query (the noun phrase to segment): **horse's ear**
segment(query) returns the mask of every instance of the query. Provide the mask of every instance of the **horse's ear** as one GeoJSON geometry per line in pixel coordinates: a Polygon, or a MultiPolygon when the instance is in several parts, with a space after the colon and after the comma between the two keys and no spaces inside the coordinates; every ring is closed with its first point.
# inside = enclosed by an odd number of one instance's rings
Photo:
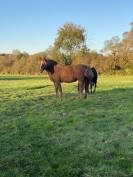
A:
{"type": "Polygon", "coordinates": [[[45,64],[46,62],[46,56],[41,56],[40,59],[42,64],[45,64]]]}

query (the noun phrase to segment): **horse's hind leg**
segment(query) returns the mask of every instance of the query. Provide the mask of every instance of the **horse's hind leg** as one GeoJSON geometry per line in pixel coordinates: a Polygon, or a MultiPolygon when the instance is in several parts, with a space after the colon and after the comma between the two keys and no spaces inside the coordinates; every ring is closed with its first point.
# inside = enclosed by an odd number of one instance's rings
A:
{"type": "Polygon", "coordinates": [[[89,83],[87,79],[85,79],[85,98],[87,98],[87,96],[89,93],[89,83]]]}
{"type": "Polygon", "coordinates": [[[95,93],[97,85],[95,82],[94,86],[94,90],[93,93],[95,93]]]}
{"type": "Polygon", "coordinates": [[[92,95],[92,88],[93,84],[90,80],[90,92],[92,95]]]}
{"type": "Polygon", "coordinates": [[[79,81],[78,83],[78,86],[77,89],[79,93],[79,81]]]}
{"type": "Polygon", "coordinates": [[[84,87],[84,79],[83,81],[79,81],[79,91],[78,89],[79,98],[83,97],[82,96],[83,91],[84,87]]]}
{"type": "Polygon", "coordinates": [[[94,84],[94,88],[93,93],[95,93],[97,85],[97,80],[94,84]]]}

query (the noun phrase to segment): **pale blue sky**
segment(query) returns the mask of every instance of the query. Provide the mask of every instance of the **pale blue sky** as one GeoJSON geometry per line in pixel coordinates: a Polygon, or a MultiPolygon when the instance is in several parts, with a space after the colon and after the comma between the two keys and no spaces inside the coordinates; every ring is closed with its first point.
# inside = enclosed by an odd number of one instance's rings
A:
{"type": "Polygon", "coordinates": [[[104,41],[110,38],[115,35],[121,36],[122,33],[130,29],[129,23],[133,20],[133,0],[0,0],[0,52],[10,52],[14,49],[18,49],[22,51],[26,51],[30,53],[34,53],[38,52],[43,51],[51,45],[53,44],[58,28],[62,26],[66,22],[72,22],[78,25],[83,26],[86,30],[88,38],[88,44],[89,48],[93,49],[100,50],[103,46],[104,41]]]}

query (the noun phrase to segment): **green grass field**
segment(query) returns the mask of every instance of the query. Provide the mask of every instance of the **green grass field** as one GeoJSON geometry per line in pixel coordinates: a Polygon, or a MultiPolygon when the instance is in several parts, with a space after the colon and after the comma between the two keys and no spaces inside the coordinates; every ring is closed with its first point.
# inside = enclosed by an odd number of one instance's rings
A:
{"type": "Polygon", "coordinates": [[[91,95],[86,99],[76,99],[77,95],[76,87],[77,83],[69,84],[63,84],[63,88],[64,96],[62,100],[55,98],[54,87],[47,77],[41,76],[36,77],[16,76],[0,76],[0,77],[0,177],[133,177],[133,76],[100,76],[98,82],[98,86],[96,94],[91,95]]]}

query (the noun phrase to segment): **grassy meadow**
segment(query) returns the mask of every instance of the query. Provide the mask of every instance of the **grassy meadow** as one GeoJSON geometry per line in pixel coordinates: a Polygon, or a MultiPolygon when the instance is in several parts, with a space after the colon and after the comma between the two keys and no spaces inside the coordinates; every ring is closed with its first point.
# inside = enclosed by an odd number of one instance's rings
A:
{"type": "Polygon", "coordinates": [[[95,94],[89,95],[87,99],[77,99],[77,83],[67,84],[63,84],[63,88],[64,96],[62,100],[56,98],[53,85],[46,76],[4,76],[0,75],[0,177],[133,177],[133,76],[99,76],[97,92],[95,94]]]}

